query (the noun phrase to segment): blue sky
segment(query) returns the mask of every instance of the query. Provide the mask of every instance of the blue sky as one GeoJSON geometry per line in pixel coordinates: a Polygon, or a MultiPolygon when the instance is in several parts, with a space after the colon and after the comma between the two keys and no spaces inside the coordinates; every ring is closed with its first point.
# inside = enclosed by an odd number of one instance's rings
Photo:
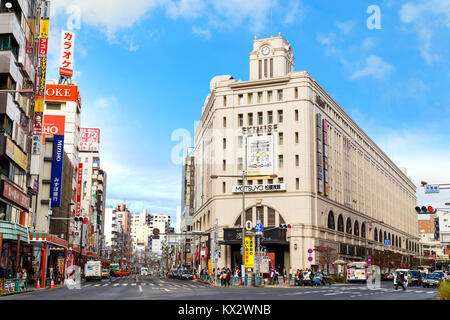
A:
{"type": "MultiPolygon", "coordinates": [[[[450,183],[450,63],[450,4],[448,0],[409,1],[390,0],[333,2],[328,0],[304,1],[259,0],[255,1],[183,0],[179,1],[139,0],[123,2],[119,0],[56,0],[52,4],[49,75],[57,78],[60,29],[67,29],[67,21],[77,22],[80,16],[75,47],[75,76],[83,98],[82,127],[99,127],[101,131],[101,165],[108,173],[107,204],[114,204],[124,201],[133,212],[141,211],[145,207],[152,213],[168,213],[174,218],[181,193],[181,166],[171,162],[171,152],[178,142],[170,140],[173,131],[180,128],[187,129],[193,134],[194,122],[200,119],[202,106],[208,93],[211,77],[228,73],[236,79],[248,80],[248,57],[254,37],[262,38],[281,33],[292,45],[295,58],[295,71],[305,70],[328,91],[341,106],[399,167],[405,167],[417,186],[422,179],[432,183],[450,183]],[[381,29],[369,29],[367,7],[377,4],[380,9],[381,29]]],[[[418,187],[418,203],[442,206],[450,198],[450,191],[434,196],[425,195],[418,187]]]]}

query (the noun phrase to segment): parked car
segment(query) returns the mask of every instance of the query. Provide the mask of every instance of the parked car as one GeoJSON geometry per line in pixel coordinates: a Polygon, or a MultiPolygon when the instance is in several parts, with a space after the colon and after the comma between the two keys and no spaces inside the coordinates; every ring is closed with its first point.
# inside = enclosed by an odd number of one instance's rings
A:
{"type": "Polygon", "coordinates": [[[382,280],[385,281],[392,281],[394,278],[394,274],[392,273],[384,273],[382,276],[382,280]]]}
{"type": "Polygon", "coordinates": [[[171,270],[169,273],[169,278],[175,278],[173,279],[177,278],[178,274],[178,270],[171,270]]]}
{"type": "Polygon", "coordinates": [[[432,273],[435,274],[439,275],[440,279],[445,279],[445,273],[443,271],[439,270],[436,270],[432,273]]]}
{"type": "Polygon", "coordinates": [[[431,274],[426,274],[425,278],[423,280],[423,286],[424,288],[429,287],[435,287],[439,286],[439,283],[441,279],[439,275],[435,273],[429,273],[431,274]]]}
{"type": "Polygon", "coordinates": [[[109,279],[110,277],[110,271],[109,273],[108,269],[102,269],[102,278],[104,278],[109,279]]]}
{"type": "MultiPolygon", "coordinates": [[[[410,277],[411,281],[409,284],[411,286],[419,286],[422,284],[420,283],[419,282],[419,274],[421,274],[422,273],[418,270],[412,270],[410,271],[411,279],[410,277]]],[[[424,274],[422,274],[422,279],[423,281],[424,274]]]]}
{"type": "Polygon", "coordinates": [[[148,274],[148,268],[144,267],[141,267],[140,271],[140,275],[143,276],[147,276],[148,274]]]}
{"type": "Polygon", "coordinates": [[[315,278],[320,278],[320,281],[321,285],[332,285],[332,281],[330,276],[322,272],[319,272],[315,273],[315,278]]]}
{"type": "Polygon", "coordinates": [[[193,278],[193,274],[188,270],[183,270],[180,274],[181,277],[179,278],[182,280],[192,280],[193,278]]]}

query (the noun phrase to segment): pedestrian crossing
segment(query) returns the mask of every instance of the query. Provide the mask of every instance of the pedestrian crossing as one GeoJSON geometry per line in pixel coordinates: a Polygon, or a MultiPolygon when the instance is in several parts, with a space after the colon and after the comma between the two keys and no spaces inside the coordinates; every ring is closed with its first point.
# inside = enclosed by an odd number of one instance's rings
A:
{"type": "Polygon", "coordinates": [[[122,279],[119,280],[113,279],[113,281],[105,283],[86,283],[82,284],[82,288],[86,288],[93,287],[91,288],[102,287],[139,287],[141,291],[141,289],[145,287],[157,290],[170,290],[191,289],[206,288],[211,287],[210,285],[197,282],[176,283],[167,281],[154,282],[138,281],[136,283],[135,279],[122,280],[122,279]]]}

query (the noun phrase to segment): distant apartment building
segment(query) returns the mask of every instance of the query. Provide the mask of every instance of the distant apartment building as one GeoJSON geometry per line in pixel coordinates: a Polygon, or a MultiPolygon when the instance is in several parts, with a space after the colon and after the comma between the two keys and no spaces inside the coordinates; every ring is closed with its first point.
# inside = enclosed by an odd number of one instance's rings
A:
{"type": "Polygon", "coordinates": [[[447,266],[450,262],[448,254],[444,254],[444,249],[450,248],[450,213],[438,210],[436,214],[418,214],[418,229],[421,248],[423,257],[436,260],[436,264],[439,265],[447,266]]]}
{"type": "Polygon", "coordinates": [[[149,241],[149,237],[151,233],[151,229],[149,223],[150,219],[146,209],[142,209],[144,210],[140,213],[132,214],[131,223],[131,234],[133,246],[133,252],[140,251],[145,251],[148,246],[149,241]]]}

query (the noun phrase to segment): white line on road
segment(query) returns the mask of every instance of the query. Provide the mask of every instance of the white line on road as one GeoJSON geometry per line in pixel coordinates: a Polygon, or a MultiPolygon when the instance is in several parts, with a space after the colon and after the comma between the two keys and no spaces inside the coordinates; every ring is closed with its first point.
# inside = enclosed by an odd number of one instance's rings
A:
{"type": "Polygon", "coordinates": [[[142,292],[142,288],[140,284],[139,287],[139,291],[142,292]]]}
{"type": "Polygon", "coordinates": [[[127,283],[123,283],[122,286],[127,286],[129,284],[127,283]]]}
{"type": "Polygon", "coordinates": [[[138,284],[134,283],[131,283],[132,286],[136,286],[138,284]]]}
{"type": "Polygon", "coordinates": [[[96,287],[100,286],[100,284],[96,284],[96,285],[93,286],[96,287]]]}
{"type": "Polygon", "coordinates": [[[112,286],[119,286],[119,283],[117,283],[112,286]]]}
{"type": "Polygon", "coordinates": [[[170,290],[165,288],[164,289],[164,290],[170,292],[170,290]]]}

